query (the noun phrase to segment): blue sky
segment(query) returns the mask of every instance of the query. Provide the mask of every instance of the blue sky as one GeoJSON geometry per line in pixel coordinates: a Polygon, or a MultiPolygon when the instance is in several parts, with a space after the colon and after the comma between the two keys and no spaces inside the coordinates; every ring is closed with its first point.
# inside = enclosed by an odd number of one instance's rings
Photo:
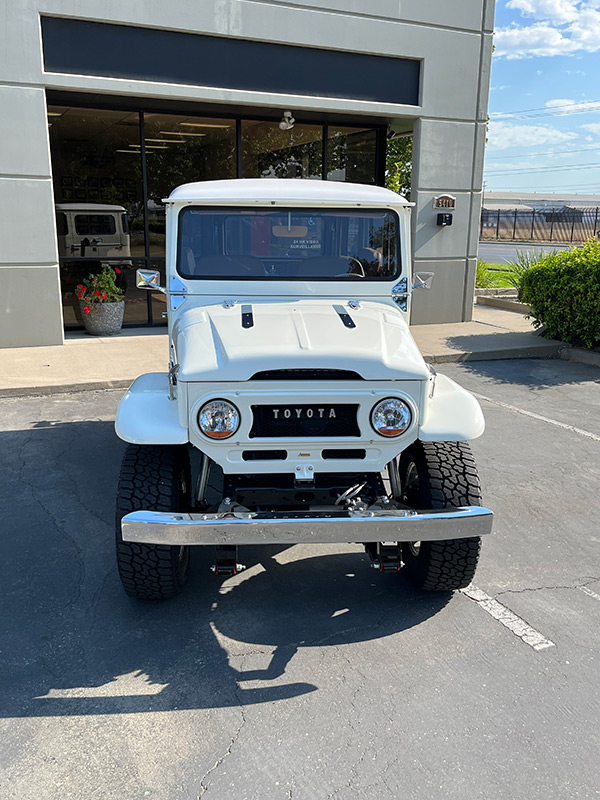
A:
{"type": "Polygon", "coordinates": [[[600,194],[600,0],[497,0],[491,86],[489,106],[490,119],[485,171],[486,192],[503,190],[600,194]]]}

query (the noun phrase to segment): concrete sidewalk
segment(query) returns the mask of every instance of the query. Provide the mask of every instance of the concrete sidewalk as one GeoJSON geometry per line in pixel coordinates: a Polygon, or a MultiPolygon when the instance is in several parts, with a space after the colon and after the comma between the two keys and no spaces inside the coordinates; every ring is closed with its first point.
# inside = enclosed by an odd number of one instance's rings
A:
{"type": "MultiPolygon", "coordinates": [[[[0,348],[0,396],[18,396],[90,389],[127,387],[140,373],[166,371],[168,356],[166,328],[145,330],[125,329],[116,337],[91,337],[81,332],[69,333],[63,346],[15,348],[0,348]]],[[[517,313],[475,305],[473,321],[465,323],[440,324],[413,326],[411,330],[426,360],[433,364],[459,361],[533,357],[554,358],[561,354],[564,343],[542,338],[534,330],[525,316],[517,313]]]]}

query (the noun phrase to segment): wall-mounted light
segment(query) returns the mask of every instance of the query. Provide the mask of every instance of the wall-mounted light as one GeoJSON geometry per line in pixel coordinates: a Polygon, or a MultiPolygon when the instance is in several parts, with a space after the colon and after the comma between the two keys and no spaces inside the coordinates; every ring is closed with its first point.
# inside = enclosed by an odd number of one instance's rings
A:
{"type": "Polygon", "coordinates": [[[204,128],[223,129],[232,127],[231,123],[221,124],[223,123],[207,123],[185,122],[181,122],[180,125],[184,126],[204,128]]]}
{"type": "Polygon", "coordinates": [[[295,121],[291,111],[284,111],[283,114],[282,119],[279,124],[280,130],[285,131],[289,131],[294,127],[295,121]]]}
{"type": "Polygon", "coordinates": [[[201,133],[181,131],[162,131],[158,131],[160,135],[171,135],[177,137],[181,136],[196,137],[203,137],[207,135],[206,133],[201,133]]]}

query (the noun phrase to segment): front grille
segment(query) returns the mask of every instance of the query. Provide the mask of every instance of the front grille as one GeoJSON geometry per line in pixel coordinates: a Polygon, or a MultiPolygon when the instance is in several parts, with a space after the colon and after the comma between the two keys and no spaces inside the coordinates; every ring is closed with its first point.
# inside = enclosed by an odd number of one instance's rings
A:
{"type": "Polygon", "coordinates": [[[245,450],[241,452],[243,461],[259,461],[282,460],[287,460],[287,451],[283,450],[245,450]]]}
{"type": "Polygon", "coordinates": [[[359,374],[353,371],[337,369],[318,369],[277,369],[258,372],[253,375],[251,380],[271,380],[275,381],[280,380],[363,380],[359,374]]]}
{"type": "Polygon", "coordinates": [[[357,421],[358,404],[325,404],[313,404],[252,406],[253,422],[249,437],[273,438],[277,437],[286,438],[316,437],[320,438],[339,437],[360,437],[357,421]]]}
{"type": "Polygon", "coordinates": [[[363,449],[347,449],[343,450],[335,449],[324,449],[322,452],[322,458],[325,460],[362,460],[366,458],[366,451],[363,449]]]}

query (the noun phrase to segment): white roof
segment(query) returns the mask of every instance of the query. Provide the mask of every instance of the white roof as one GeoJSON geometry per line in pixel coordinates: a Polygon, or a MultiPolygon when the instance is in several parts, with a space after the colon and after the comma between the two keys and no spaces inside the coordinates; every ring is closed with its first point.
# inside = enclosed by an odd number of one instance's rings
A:
{"type": "Polygon", "coordinates": [[[489,207],[496,207],[499,202],[513,207],[524,205],[539,208],[543,206],[560,207],[567,205],[572,207],[576,206],[593,207],[600,206],[600,194],[571,194],[559,192],[549,193],[496,192],[486,191],[484,206],[489,207]]]}
{"type": "Polygon", "coordinates": [[[485,205],[483,207],[484,210],[491,211],[509,211],[513,212],[516,210],[523,210],[530,211],[532,210],[532,206],[516,201],[512,203],[498,202],[492,201],[488,202],[488,198],[486,197],[485,205]]]}
{"type": "Polygon", "coordinates": [[[73,202],[71,203],[60,203],[55,205],[56,210],[64,211],[100,212],[116,211],[125,212],[126,210],[123,206],[118,205],[91,203],[81,203],[73,202]]]}
{"type": "Polygon", "coordinates": [[[253,203],[263,205],[268,203],[281,204],[300,204],[305,205],[309,203],[323,204],[328,206],[341,205],[345,206],[362,204],[381,207],[412,205],[403,197],[385,188],[378,186],[332,181],[297,179],[283,179],[257,178],[208,181],[185,184],[176,188],[165,202],[193,202],[235,205],[253,203]]]}

